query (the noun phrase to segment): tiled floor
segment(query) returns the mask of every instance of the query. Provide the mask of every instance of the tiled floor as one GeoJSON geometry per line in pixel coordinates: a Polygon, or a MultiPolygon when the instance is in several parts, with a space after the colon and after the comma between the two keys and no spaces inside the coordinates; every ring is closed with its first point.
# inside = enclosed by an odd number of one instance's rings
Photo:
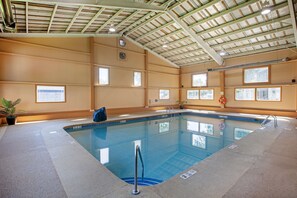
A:
{"type": "MultiPolygon", "coordinates": [[[[56,120],[33,123],[26,123],[14,126],[0,127],[0,197],[53,197],[57,198],[68,197],[152,197],[160,198],[175,197],[177,198],[190,197],[196,198],[201,197],[205,198],[218,197],[251,197],[284,198],[297,197],[297,123],[296,119],[285,118],[279,119],[279,126],[276,130],[271,126],[258,130],[247,137],[235,143],[237,147],[233,149],[226,148],[215,154],[191,168],[199,172],[188,179],[184,180],[177,176],[159,185],[151,187],[141,187],[141,193],[137,196],[131,195],[132,186],[122,181],[112,174],[94,158],[69,135],[63,130],[63,126],[92,122],[88,118],[86,119],[70,119],[56,120]]],[[[159,114],[164,112],[146,112],[126,116],[125,118],[159,114]]],[[[123,117],[113,116],[110,120],[118,119],[123,117]]]]}

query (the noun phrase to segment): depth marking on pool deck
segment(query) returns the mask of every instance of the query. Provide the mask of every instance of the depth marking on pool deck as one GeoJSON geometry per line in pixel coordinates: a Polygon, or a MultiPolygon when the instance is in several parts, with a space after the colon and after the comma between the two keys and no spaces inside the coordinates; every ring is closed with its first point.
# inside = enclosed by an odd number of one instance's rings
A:
{"type": "Polygon", "coordinates": [[[193,175],[197,173],[197,171],[192,169],[188,171],[187,172],[180,175],[180,178],[185,179],[187,179],[193,175]]]}
{"type": "Polygon", "coordinates": [[[238,145],[233,144],[227,148],[231,149],[234,149],[238,147],[238,145]]]}

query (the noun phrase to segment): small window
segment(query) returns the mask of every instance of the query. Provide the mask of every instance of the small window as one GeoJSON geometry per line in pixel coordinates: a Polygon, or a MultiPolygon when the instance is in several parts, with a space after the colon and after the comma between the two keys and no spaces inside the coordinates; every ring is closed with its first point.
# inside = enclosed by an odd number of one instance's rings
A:
{"type": "Polygon", "coordinates": [[[269,68],[268,66],[266,67],[260,67],[256,68],[244,69],[244,84],[261,83],[269,83],[269,68]]]}
{"type": "Polygon", "coordinates": [[[281,99],[281,88],[279,87],[275,88],[257,88],[257,100],[260,101],[280,101],[281,99]]]}
{"type": "Polygon", "coordinates": [[[160,90],[159,94],[159,98],[162,99],[169,99],[170,97],[169,90],[160,90]]]}
{"type": "Polygon", "coordinates": [[[107,68],[99,68],[99,85],[108,85],[109,83],[109,69],[107,68]]]}
{"type": "Polygon", "coordinates": [[[52,103],[61,102],[65,102],[65,86],[53,86],[41,85],[37,85],[36,88],[36,101],[37,103],[41,103],[54,102],[52,103]]]}
{"type": "Polygon", "coordinates": [[[205,73],[201,74],[198,74],[192,75],[192,86],[195,87],[200,87],[207,86],[207,74],[205,73]]]}
{"type": "Polygon", "coordinates": [[[142,82],[141,76],[142,78],[141,73],[142,72],[134,72],[133,80],[134,78],[133,83],[133,85],[136,87],[140,87],[142,82]]]}
{"type": "Polygon", "coordinates": [[[187,99],[199,99],[199,90],[187,90],[187,99]]]}
{"type": "Polygon", "coordinates": [[[235,89],[235,100],[248,100],[250,101],[255,100],[255,88],[237,88],[239,89],[235,89]]]}
{"type": "Polygon", "coordinates": [[[213,100],[214,98],[214,92],[211,88],[210,90],[200,90],[200,99],[203,100],[213,100]]]}

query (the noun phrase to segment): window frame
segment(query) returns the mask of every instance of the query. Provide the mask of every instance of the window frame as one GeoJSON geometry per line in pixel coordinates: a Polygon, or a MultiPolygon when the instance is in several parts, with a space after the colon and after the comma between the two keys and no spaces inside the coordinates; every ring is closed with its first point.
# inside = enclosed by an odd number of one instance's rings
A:
{"type": "Polygon", "coordinates": [[[278,87],[275,86],[273,87],[256,87],[256,96],[255,100],[258,102],[282,102],[282,87],[280,86],[276,86],[278,87]],[[265,88],[263,89],[267,88],[265,89],[274,88],[280,88],[280,100],[279,101],[275,100],[258,100],[257,97],[257,89],[259,89],[260,88],[265,88]]]}
{"type": "Polygon", "coordinates": [[[159,100],[170,100],[170,89],[159,89],[159,100]],[[169,98],[167,99],[168,98],[164,99],[161,99],[160,94],[161,90],[168,90],[169,94],[169,98]]]}
{"type": "Polygon", "coordinates": [[[198,73],[192,74],[191,79],[191,84],[192,88],[196,88],[199,87],[197,88],[202,87],[208,87],[208,73],[206,72],[202,72],[204,73],[198,73]],[[193,77],[196,75],[202,75],[200,74],[205,74],[206,76],[206,85],[204,86],[194,86],[193,84],[194,80],[193,82],[193,77]]]}
{"type": "Polygon", "coordinates": [[[247,102],[256,101],[256,87],[237,87],[239,88],[234,88],[234,101],[244,101],[242,102],[246,101],[247,102]],[[237,100],[236,97],[236,89],[254,89],[255,90],[254,95],[254,99],[252,100],[237,100]]]}
{"type": "Polygon", "coordinates": [[[244,68],[242,70],[242,84],[245,85],[251,85],[266,84],[271,84],[271,65],[266,65],[268,66],[259,66],[244,68]],[[247,70],[261,68],[265,68],[267,67],[268,69],[268,82],[260,82],[246,83],[245,80],[245,71],[247,70]]]}
{"type": "Polygon", "coordinates": [[[199,100],[209,100],[210,101],[215,99],[215,93],[214,89],[200,89],[199,92],[199,100]],[[213,94],[213,98],[211,99],[202,99],[201,96],[201,91],[203,90],[212,90],[213,94]]]}
{"type": "Polygon", "coordinates": [[[97,71],[98,78],[97,82],[99,86],[109,86],[110,84],[110,68],[105,66],[98,66],[98,73],[97,71]],[[107,69],[108,71],[108,84],[100,84],[100,71],[101,67],[103,69],[107,69]]]}
{"type": "Polygon", "coordinates": [[[142,87],[142,72],[140,71],[133,71],[133,86],[131,87],[142,87]],[[135,85],[135,73],[140,73],[140,85],[135,85]]]}
{"type": "Polygon", "coordinates": [[[39,104],[52,103],[66,103],[67,101],[66,85],[57,85],[41,84],[35,84],[35,103],[39,104]],[[38,98],[37,95],[38,95],[37,92],[38,89],[37,88],[38,86],[42,86],[57,87],[64,87],[64,101],[47,102],[38,102],[37,99],[38,98]]]}

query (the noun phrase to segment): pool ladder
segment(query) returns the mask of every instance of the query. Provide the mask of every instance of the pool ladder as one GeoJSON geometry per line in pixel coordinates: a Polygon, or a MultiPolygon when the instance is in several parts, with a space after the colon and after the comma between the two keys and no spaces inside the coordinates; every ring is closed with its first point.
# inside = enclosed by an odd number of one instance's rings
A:
{"type": "Polygon", "coordinates": [[[134,190],[133,188],[132,193],[133,195],[137,195],[141,192],[138,189],[138,154],[141,162],[142,168],[142,181],[144,177],[144,165],[140,149],[140,148],[137,144],[135,151],[135,162],[134,167],[135,165],[134,174],[134,190]]]}
{"type": "Polygon", "coordinates": [[[264,126],[267,121],[270,117],[273,117],[274,121],[274,128],[278,127],[277,121],[277,117],[273,115],[268,115],[265,119],[261,124],[262,128],[264,126]]]}

